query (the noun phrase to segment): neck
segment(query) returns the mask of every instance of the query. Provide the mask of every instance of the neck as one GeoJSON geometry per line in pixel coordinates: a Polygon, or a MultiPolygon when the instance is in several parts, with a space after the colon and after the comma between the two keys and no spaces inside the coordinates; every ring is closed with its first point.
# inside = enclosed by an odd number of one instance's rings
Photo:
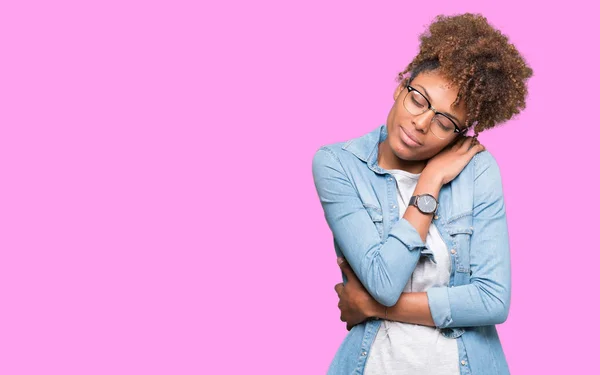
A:
{"type": "Polygon", "coordinates": [[[394,153],[389,145],[388,141],[387,139],[379,144],[378,157],[378,165],[382,168],[388,170],[392,169],[396,169],[403,170],[407,172],[417,174],[422,172],[426,165],[426,161],[421,160],[419,161],[409,161],[398,158],[394,153]]]}

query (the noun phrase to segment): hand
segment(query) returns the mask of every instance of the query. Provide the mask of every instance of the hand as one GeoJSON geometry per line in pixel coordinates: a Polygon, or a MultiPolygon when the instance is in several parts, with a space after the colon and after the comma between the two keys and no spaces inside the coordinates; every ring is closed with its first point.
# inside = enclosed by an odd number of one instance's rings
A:
{"type": "Polygon", "coordinates": [[[375,316],[378,308],[383,308],[374,298],[372,298],[355,274],[348,263],[344,258],[338,258],[338,263],[342,271],[349,281],[345,284],[341,283],[335,285],[335,291],[337,292],[339,299],[338,307],[341,313],[340,320],[346,322],[347,330],[371,317],[375,316]]]}
{"type": "Polygon", "coordinates": [[[480,144],[476,138],[469,136],[461,136],[451,143],[443,150],[430,159],[422,173],[422,175],[428,176],[441,184],[441,186],[446,184],[453,180],[464,168],[477,153],[485,150],[484,146],[480,144]]]}

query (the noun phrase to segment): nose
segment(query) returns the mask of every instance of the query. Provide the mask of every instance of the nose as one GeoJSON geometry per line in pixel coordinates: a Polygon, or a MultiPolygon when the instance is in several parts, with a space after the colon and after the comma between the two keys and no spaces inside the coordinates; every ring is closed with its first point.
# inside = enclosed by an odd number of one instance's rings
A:
{"type": "Polygon", "coordinates": [[[414,125],[416,130],[425,134],[427,133],[431,124],[432,119],[435,114],[430,110],[428,110],[423,113],[419,115],[415,116],[413,116],[413,120],[412,121],[414,125]]]}

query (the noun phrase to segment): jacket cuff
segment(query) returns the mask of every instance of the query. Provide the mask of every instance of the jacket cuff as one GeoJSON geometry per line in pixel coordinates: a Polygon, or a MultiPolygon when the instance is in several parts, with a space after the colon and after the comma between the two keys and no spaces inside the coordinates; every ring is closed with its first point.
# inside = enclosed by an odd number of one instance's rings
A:
{"type": "Polygon", "coordinates": [[[452,324],[450,305],[449,298],[448,287],[433,287],[428,289],[427,292],[428,302],[431,314],[435,325],[440,328],[444,328],[452,324]]]}
{"type": "Polygon", "coordinates": [[[426,257],[435,263],[436,263],[433,252],[421,238],[419,233],[409,221],[404,218],[401,218],[392,228],[389,235],[395,238],[406,246],[409,251],[420,251],[422,257],[426,257]]]}
{"type": "Polygon", "coordinates": [[[394,225],[390,231],[389,235],[392,236],[404,244],[410,251],[416,250],[420,250],[428,247],[426,245],[422,240],[418,232],[409,221],[404,218],[400,218],[400,220],[394,225]]]}

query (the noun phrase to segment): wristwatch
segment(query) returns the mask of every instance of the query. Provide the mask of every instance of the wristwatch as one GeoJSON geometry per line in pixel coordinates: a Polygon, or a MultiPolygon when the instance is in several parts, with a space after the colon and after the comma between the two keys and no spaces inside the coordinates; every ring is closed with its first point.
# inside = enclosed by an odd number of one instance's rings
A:
{"type": "Polygon", "coordinates": [[[438,207],[438,202],[432,195],[428,194],[423,194],[421,195],[416,195],[411,197],[408,204],[409,206],[412,205],[418,208],[420,212],[426,214],[430,214],[435,213],[438,207]]]}

